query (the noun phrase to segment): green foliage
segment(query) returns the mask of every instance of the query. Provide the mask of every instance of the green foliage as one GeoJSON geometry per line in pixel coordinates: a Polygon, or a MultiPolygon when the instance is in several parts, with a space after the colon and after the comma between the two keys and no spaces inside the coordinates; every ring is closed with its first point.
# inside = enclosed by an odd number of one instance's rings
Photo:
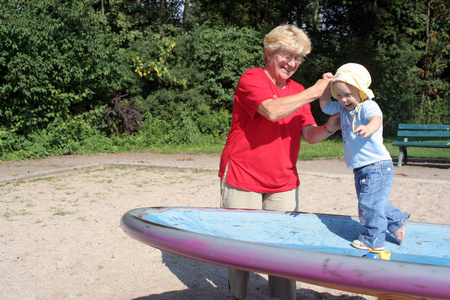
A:
{"type": "Polygon", "coordinates": [[[202,77],[197,77],[198,82],[191,82],[191,85],[195,85],[199,92],[207,97],[208,104],[213,109],[227,108],[231,112],[234,90],[239,79],[243,72],[249,68],[253,67],[262,66],[263,44],[262,46],[263,35],[257,31],[245,28],[228,27],[222,28],[217,27],[209,28],[199,27],[187,35],[184,36],[177,49],[182,57],[179,65],[184,69],[192,69],[196,72],[201,73],[202,77]]]}
{"type": "Polygon", "coordinates": [[[315,18],[316,9],[319,1],[301,0],[286,0],[282,1],[262,0],[257,1],[251,0],[230,0],[226,1],[206,0],[191,0],[193,20],[199,24],[213,24],[217,26],[230,26],[235,27],[261,29],[265,28],[270,30],[274,27],[284,23],[293,23],[303,25],[308,28],[320,25],[315,18]]]}
{"type": "MultiPolygon", "coordinates": [[[[372,61],[375,94],[382,109],[385,113],[385,132],[390,135],[394,135],[398,123],[448,123],[450,106],[448,99],[448,74],[446,81],[444,73],[449,68],[448,61],[448,50],[449,38],[448,33],[440,35],[441,40],[431,38],[438,35],[436,24],[436,18],[444,12],[435,10],[428,11],[427,3],[422,1],[405,2],[401,1],[394,1],[388,5],[379,6],[378,23],[383,26],[373,32],[377,42],[376,49],[376,55],[372,61]]],[[[437,5],[443,1],[428,1],[428,5],[437,5]]],[[[448,29],[448,22],[442,22],[440,26],[448,29]]]]}
{"type": "Polygon", "coordinates": [[[198,117],[196,118],[196,122],[200,130],[203,135],[211,136],[214,138],[219,138],[224,136],[229,131],[231,122],[231,115],[228,110],[223,109],[218,110],[220,111],[212,111],[208,110],[204,112],[201,111],[197,112],[198,117]]]}
{"type": "Polygon", "coordinates": [[[141,142],[148,146],[155,145],[169,145],[198,144],[202,137],[196,125],[190,117],[186,115],[181,115],[170,120],[166,120],[150,115],[146,115],[146,120],[144,126],[146,130],[141,132],[141,142]]]}
{"type": "Polygon", "coordinates": [[[62,155],[67,155],[76,153],[80,154],[98,152],[114,152],[118,149],[114,145],[112,140],[107,138],[100,133],[100,131],[92,126],[90,121],[91,115],[87,114],[83,116],[76,117],[65,120],[58,118],[53,121],[43,130],[29,134],[28,137],[14,133],[7,133],[2,136],[2,142],[0,145],[0,157],[7,159],[42,158],[47,156],[62,155]]]}
{"type": "MultiPolygon", "coordinates": [[[[307,61],[298,72],[302,79],[301,83],[313,84],[305,80],[307,73],[314,74],[313,81],[326,71],[334,71],[341,65],[348,62],[361,63],[368,68],[372,76],[372,88],[384,114],[385,134],[394,135],[398,123],[448,123],[450,119],[449,86],[449,61],[448,56],[449,44],[449,7],[442,0],[418,1],[408,1],[395,0],[386,2],[360,1],[330,1],[321,2],[322,29],[310,32],[314,48],[307,61]]],[[[319,119],[324,120],[317,105],[313,102],[313,112],[319,119]]]]}
{"type": "Polygon", "coordinates": [[[139,106],[139,102],[135,99],[128,99],[124,98],[128,95],[118,95],[113,99],[110,107],[105,108],[105,115],[102,121],[102,128],[106,129],[107,132],[116,134],[118,136],[125,134],[130,135],[130,134],[138,131],[142,127],[141,124],[143,120],[142,112],[139,106]]]}
{"type": "MultiPolygon", "coordinates": [[[[181,17],[180,10],[184,4],[184,0],[158,1],[149,1],[141,0],[137,1],[123,0],[116,0],[112,1],[103,1],[103,6],[109,23],[115,32],[120,33],[124,31],[129,32],[129,37],[135,36],[139,36],[141,32],[150,29],[153,31],[158,31],[161,26],[170,25],[178,25],[182,22],[181,17]]],[[[97,11],[101,11],[100,1],[96,1],[95,7],[97,11]]]]}
{"type": "Polygon", "coordinates": [[[10,1],[1,6],[0,13],[1,24],[0,29],[0,56],[0,124],[15,133],[27,135],[36,130],[44,128],[55,119],[62,119],[82,113],[102,103],[106,98],[107,92],[113,89],[115,52],[114,36],[111,35],[102,17],[94,13],[91,7],[92,1],[44,0],[16,6],[10,1]]]}
{"type": "Polygon", "coordinates": [[[428,9],[430,13],[430,17],[427,21],[427,33],[425,53],[422,62],[419,66],[421,67],[421,79],[422,95],[416,119],[418,123],[448,123],[450,119],[450,106],[449,102],[450,94],[450,69],[449,65],[450,51],[450,9],[448,1],[428,1],[428,9]]]}
{"type": "Polygon", "coordinates": [[[178,78],[172,74],[169,70],[171,66],[169,59],[176,44],[175,38],[169,37],[165,37],[155,33],[150,33],[147,37],[136,42],[137,53],[139,51],[141,55],[136,56],[133,61],[135,72],[148,83],[147,86],[152,90],[159,90],[163,88],[178,87],[182,88],[186,86],[186,78],[178,78]]]}
{"type": "Polygon", "coordinates": [[[249,29],[227,28],[214,28],[198,27],[194,31],[180,35],[166,31],[166,35],[150,34],[144,39],[136,42],[133,48],[136,56],[134,60],[134,67],[144,91],[140,96],[144,96],[142,103],[143,110],[147,112],[144,123],[146,144],[157,143],[181,144],[195,143],[202,139],[202,135],[215,138],[222,137],[228,133],[230,123],[234,89],[240,77],[245,70],[261,63],[262,59],[262,49],[260,33],[249,29]]]}
{"type": "Polygon", "coordinates": [[[385,132],[393,135],[396,130],[396,124],[401,123],[408,123],[401,120],[411,120],[408,122],[415,122],[415,117],[418,111],[418,104],[420,100],[418,94],[420,94],[420,80],[419,82],[420,70],[414,64],[410,64],[411,61],[419,62],[420,56],[420,52],[416,51],[407,41],[403,41],[401,47],[399,44],[383,47],[379,47],[378,52],[383,59],[379,59],[378,69],[375,73],[380,75],[382,80],[377,80],[378,86],[375,91],[377,100],[385,116],[384,123],[387,124],[385,132]]]}
{"type": "MultiPolygon", "coordinates": [[[[307,31],[313,43],[313,51],[292,78],[308,88],[327,71],[334,71],[345,62],[356,62],[365,65],[372,74],[372,88],[384,113],[385,135],[394,135],[398,123],[450,123],[449,11],[448,0],[333,1],[288,0],[279,2],[263,0],[254,5],[254,1],[191,1],[191,18],[182,24],[180,9],[184,1],[69,0],[15,1],[0,0],[0,133],[0,158],[21,158],[102,151],[113,152],[119,149],[198,149],[207,144],[210,150],[224,143],[230,126],[234,90],[242,73],[249,68],[262,66],[263,38],[274,26],[284,23],[296,23],[307,31]]],[[[313,114],[320,125],[329,117],[322,113],[316,100],[312,105],[313,114]]],[[[321,153],[304,143],[305,155],[321,153]]]]}

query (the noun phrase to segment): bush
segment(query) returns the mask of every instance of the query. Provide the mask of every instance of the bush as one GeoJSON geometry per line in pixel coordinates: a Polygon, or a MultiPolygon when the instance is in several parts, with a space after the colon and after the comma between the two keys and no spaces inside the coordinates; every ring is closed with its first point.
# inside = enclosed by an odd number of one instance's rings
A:
{"type": "Polygon", "coordinates": [[[111,134],[112,133],[118,136],[125,134],[129,135],[137,131],[142,128],[142,124],[143,118],[141,109],[139,106],[139,101],[135,99],[128,99],[124,98],[128,95],[117,95],[112,101],[111,105],[104,110],[105,114],[104,118],[102,120],[102,125],[101,127],[111,134]]]}
{"type": "Polygon", "coordinates": [[[29,134],[27,137],[10,132],[5,133],[1,136],[0,151],[0,157],[3,159],[12,159],[43,158],[49,156],[91,153],[96,152],[113,152],[117,151],[117,147],[113,144],[113,140],[103,136],[99,130],[91,125],[90,119],[92,115],[86,114],[83,116],[63,120],[59,118],[50,123],[45,129],[29,134]]]}
{"type": "Polygon", "coordinates": [[[194,143],[199,141],[201,135],[209,135],[214,138],[225,136],[228,132],[230,124],[234,90],[240,77],[245,70],[262,64],[262,38],[260,33],[249,29],[197,27],[191,32],[180,35],[175,33],[163,35],[154,33],[136,42],[133,48],[136,55],[135,61],[135,72],[140,75],[141,84],[148,94],[143,93],[142,108],[147,112],[144,126],[145,130],[146,141],[174,143],[194,143]]]}
{"type": "Polygon", "coordinates": [[[45,128],[54,120],[67,118],[87,111],[104,103],[107,99],[107,94],[113,90],[117,75],[115,68],[116,54],[118,49],[115,37],[109,32],[109,28],[103,24],[102,16],[95,13],[91,6],[92,1],[86,0],[78,1],[45,0],[29,2],[26,6],[14,5],[9,1],[0,7],[0,54],[0,99],[0,125],[20,135],[26,135],[45,128]]]}

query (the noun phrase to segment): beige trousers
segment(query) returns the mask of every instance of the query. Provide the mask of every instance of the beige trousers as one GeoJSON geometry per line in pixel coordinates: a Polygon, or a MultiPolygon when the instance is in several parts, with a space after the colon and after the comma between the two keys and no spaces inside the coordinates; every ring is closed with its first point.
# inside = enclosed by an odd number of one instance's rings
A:
{"type": "MultiPolygon", "coordinates": [[[[293,190],[279,193],[257,193],[238,189],[225,183],[226,179],[226,173],[224,179],[220,182],[221,186],[221,208],[228,208],[257,209],[285,211],[298,211],[298,188],[293,190]]],[[[283,300],[296,300],[296,281],[269,275],[269,289],[270,297],[277,297],[283,300]]],[[[236,269],[228,268],[229,283],[232,295],[239,299],[246,299],[248,292],[248,288],[250,273],[246,271],[236,269]]]]}

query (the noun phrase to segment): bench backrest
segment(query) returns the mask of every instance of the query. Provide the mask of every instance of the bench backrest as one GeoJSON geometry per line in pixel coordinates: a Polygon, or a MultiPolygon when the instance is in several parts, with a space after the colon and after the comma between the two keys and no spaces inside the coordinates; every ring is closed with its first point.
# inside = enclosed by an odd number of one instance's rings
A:
{"type": "Polygon", "coordinates": [[[402,137],[420,137],[441,138],[450,138],[450,125],[426,124],[399,124],[398,129],[397,136],[402,137]]]}

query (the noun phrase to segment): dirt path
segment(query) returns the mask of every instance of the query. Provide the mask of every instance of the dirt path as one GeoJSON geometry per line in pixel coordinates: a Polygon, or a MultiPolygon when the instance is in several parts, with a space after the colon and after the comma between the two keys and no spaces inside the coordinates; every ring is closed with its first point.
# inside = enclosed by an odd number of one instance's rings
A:
{"type": "MultiPolygon", "coordinates": [[[[219,203],[219,184],[217,174],[219,155],[181,154],[166,155],[144,152],[138,153],[100,154],[89,156],[50,157],[46,159],[16,162],[8,161],[0,164],[0,299],[230,299],[225,268],[184,258],[152,248],[129,238],[119,226],[121,216],[127,211],[137,207],[158,206],[192,206],[217,207],[219,203]]],[[[391,199],[396,206],[411,213],[413,221],[444,223],[449,224],[450,198],[450,175],[448,164],[430,164],[419,162],[397,169],[391,199]]],[[[341,160],[299,161],[301,183],[301,211],[356,215],[356,202],[352,174],[341,160]]],[[[375,299],[369,296],[352,294],[297,282],[297,299],[375,299]]],[[[249,299],[267,299],[267,284],[265,274],[252,274],[249,299]]]]}

